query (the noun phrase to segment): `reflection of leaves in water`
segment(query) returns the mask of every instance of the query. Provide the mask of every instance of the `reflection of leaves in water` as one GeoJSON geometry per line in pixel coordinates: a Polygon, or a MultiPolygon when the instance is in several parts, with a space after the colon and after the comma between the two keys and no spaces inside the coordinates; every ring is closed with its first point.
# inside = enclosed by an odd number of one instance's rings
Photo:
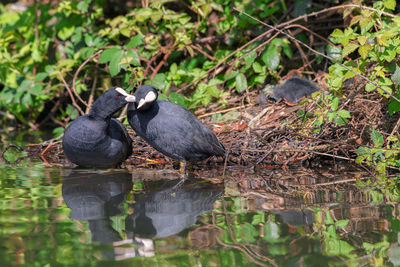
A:
{"type": "Polygon", "coordinates": [[[264,237],[263,239],[267,241],[272,242],[278,241],[279,237],[280,237],[279,232],[280,229],[276,223],[272,221],[265,223],[264,228],[264,237]]]}
{"type": "MultiPolygon", "coordinates": [[[[255,266],[259,264],[270,265],[287,266],[301,258],[304,266],[348,265],[353,266],[398,263],[398,250],[397,236],[400,231],[400,224],[397,204],[381,204],[379,209],[366,203],[362,207],[367,209],[355,211],[345,205],[333,205],[329,203],[328,207],[307,211],[301,209],[259,210],[255,203],[261,200],[236,197],[227,197],[222,200],[217,200],[214,211],[201,215],[196,224],[179,234],[166,238],[155,239],[156,255],[150,258],[135,258],[127,260],[128,265],[159,266],[171,265],[178,266],[186,265],[219,266],[255,266]],[[356,226],[366,221],[374,225],[360,231],[356,226]],[[194,231],[198,234],[196,244],[192,239],[194,231]]],[[[0,174],[0,219],[2,230],[0,236],[4,249],[0,253],[0,258],[5,265],[13,265],[20,257],[25,265],[79,265],[98,264],[103,247],[91,243],[91,236],[86,222],[69,219],[70,210],[60,199],[61,169],[23,163],[19,166],[2,166],[0,174]],[[24,256],[15,252],[25,248],[24,256]]],[[[123,207],[125,213],[111,218],[112,226],[125,239],[125,216],[131,212],[128,203],[133,203],[132,191],[123,207]]],[[[135,193],[148,188],[148,183],[135,181],[135,193]]]]}
{"type": "Polygon", "coordinates": [[[18,163],[18,161],[27,156],[27,153],[20,148],[19,146],[14,145],[10,145],[6,147],[5,147],[2,152],[1,155],[6,162],[9,163],[18,163]]]}
{"type": "MultiPolygon", "coordinates": [[[[348,219],[336,219],[330,209],[318,209],[312,211],[314,222],[309,221],[308,214],[302,222],[310,225],[297,225],[302,212],[285,210],[271,212],[249,211],[249,199],[225,198],[225,207],[221,209],[214,216],[220,230],[218,237],[220,245],[237,249],[252,261],[258,261],[268,263],[272,261],[279,266],[287,264],[298,257],[302,257],[304,265],[324,266],[330,263],[356,266],[379,263],[384,264],[387,260],[396,261],[396,258],[388,258],[395,253],[388,250],[392,243],[387,241],[390,236],[396,237],[393,241],[397,243],[397,233],[387,232],[382,235],[377,235],[371,239],[371,233],[367,230],[374,231],[378,229],[366,228],[367,232],[361,235],[357,227],[357,216],[366,216],[361,209],[359,214],[353,211],[354,223],[352,216],[348,219]],[[360,238],[365,242],[359,243],[360,238]],[[339,263],[337,257],[341,257],[339,263]],[[295,224],[290,227],[290,223],[295,224]]],[[[397,227],[397,219],[391,219],[393,211],[389,208],[387,212],[387,220],[393,221],[393,228],[397,227]]],[[[350,207],[343,206],[342,212],[346,212],[350,207]]],[[[370,216],[375,216],[372,209],[370,216]]]]}
{"type": "MultiPolygon", "coordinates": [[[[355,250],[355,248],[346,242],[338,239],[330,238],[328,238],[323,241],[323,251],[329,256],[339,256],[341,255],[346,256],[350,256],[351,252],[355,250]]],[[[355,254],[353,257],[356,256],[355,254]]]]}
{"type": "Polygon", "coordinates": [[[15,166],[0,166],[0,222],[7,222],[7,224],[2,224],[0,237],[4,249],[0,253],[0,259],[5,266],[12,265],[18,261],[22,264],[38,266],[68,264],[76,265],[84,265],[92,259],[93,249],[82,242],[87,234],[81,231],[88,227],[81,224],[79,226],[68,218],[69,210],[64,203],[59,201],[61,194],[59,180],[61,169],[57,168],[44,168],[42,164],[32,165],[31,162],[15,166]],[[17,253],[24,250],[23,254],[17,253]]]}

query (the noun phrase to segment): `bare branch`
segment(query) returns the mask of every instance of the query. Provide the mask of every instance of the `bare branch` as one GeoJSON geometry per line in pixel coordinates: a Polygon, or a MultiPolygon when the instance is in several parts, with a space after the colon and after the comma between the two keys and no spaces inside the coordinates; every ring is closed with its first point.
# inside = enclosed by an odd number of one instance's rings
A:
{"type": "Polygon", "coordinates": [[[76,81],[80,72],[85,65],[91,60],[95,57],[99,55],[102,51],[103,53],[103,49],[101,49],[95,53],[84,61],[79,67],[75,73],[73,78],[72,85],[71,89],[72,91],[75,95],[79,101],[87,107],[88,107],[88,103],[82,99],[78,93],[76,91],[75,87],[76,81]]]}
{"type": "Polygon", "coordinates": [[[73,94],[70,87],[69,86],[62,75],[60,74],[62,73],[58,73],[59,77],[62,81],[66,88],[69,94],[72,101],[73,106],[77,109],[80,114],[81,115],[85,114],[78,104],[77,103],[73,94]]]}

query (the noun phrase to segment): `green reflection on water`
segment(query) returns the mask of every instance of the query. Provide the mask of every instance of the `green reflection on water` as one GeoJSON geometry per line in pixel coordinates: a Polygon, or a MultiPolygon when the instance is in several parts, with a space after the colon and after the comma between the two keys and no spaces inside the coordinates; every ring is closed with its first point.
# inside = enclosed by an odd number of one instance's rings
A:
{"type": "MultiPolygon", "coordinates": [[[[43,266],[48,265],[89,266],[93,265],[108,266],[116,263],[116,255],[126,259],[118,261],[118,265],[125,266],[258,266],[262,265],[343,266],[373,265],[399,263],[399,250],[398,237],[400,230],[400,211],[398,203],[381,201],[379,205],[371,205],[366,198],[351,202],[341,193],[336,194],[343,202],[333,204],[320,202],[315,205],[293,207],[279,206],[268,207],[266,198],[245,198],[225,196],[216,200],[213,211],[204,213],[196,218],[198,213],[189,214],[198,207],[193,204],[202,194],[190,197],[182,193],[182,197],[172,192],[165,195],[165,188],[170,188],[167,181],[144,181],[136,180],[125,188],[116,204],[121,211],[100,218],[84,219],[81,210],[75,216],[66,202],[67,181],[84,179],[71,176],[71,170],[55,167],[46,167],[42,164],[25,161],[21,165],[11,166],[0,163],[0,241],[2,245],[0,260],[3,266],[14,265],[43,266]],[[177,222],[193,220],[194,224],[184,225],[183,230],[177,228],[171,230],[172,235],[159,237],[154,232],[141,232],[140,227],[132,226],[132,222],[139,224],[141,211],[158,234],[164,231],[162,221],[157,225],[158,216],[166,216],[156,209],[170,201],[168,194],[176,198],[177,203],[171,202],[167,212],[181,216],[177,222]],[[138,241],[144,238],[153,241],[154,251],[140,252],[144,245],[138,241]],[[124,244],[113,245],[101,239],[109,235],[120,241],[133,240],[124,244]],[[150,216],[148,208],[140,209],[146,206],[154,207],[150,216]],[[174,212],[174,205],[180,208],[174,212]]],[[[86,179],[99,179],[98,185],[107,174],[88,172],[86,179]]],[[[107,179],[106,184],[115,191],[115,185],[107,179]]],[[[80,194],[91,193],[90,189],[79,189],[80,194]]],[[[172,224],[173,217],[166,217],[172,224]]],[[[104,186],[100,186],[96,191],[101,191],[104,186]]]]}
{"type": "Polygon", "coordinates": [[[0,178],[0,237],[3,248],[0,252],[1,263],[7,265],[22,264],[43,266],[47,264],[68,264],[87,265],[91,257],[91,247],[81,241],[88,240],[87,231],[79,231],[77,223],[67,218],[70,211],[63,202],[61,196],[61,168],[46,168],[40,164],[27,164],[23,166],[0,166],[1,173],[0,178]]]}

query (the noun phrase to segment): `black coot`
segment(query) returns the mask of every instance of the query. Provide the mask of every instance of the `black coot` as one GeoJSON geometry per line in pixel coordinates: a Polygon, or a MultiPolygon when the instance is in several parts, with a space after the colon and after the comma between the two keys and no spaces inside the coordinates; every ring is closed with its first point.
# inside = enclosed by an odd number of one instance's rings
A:
{"type": "Polygon", "coordinates": [[[157,100],[158,96],[157,90],[153,87],[148,85],[143,85],[135,91],[136,103],[130,103],[128,106],[128,121],[135,132],[149,143],[153,147],[162,153],[176,160],[183,162],[189,162],[202,160],[212,156],[224,156],[225,150],[223,146],[212,131],[206,127],[189,111],[181,106],[171,102],[162,100],[157,100]]]}
{"type": "Polygon", "coordinates": [[[313,83],[308,80],[297,77],[292,77],[281,84],[277,86],[273,89],[273,94],[275,94],[271,97],[278,101],[284,99],[289,102],[293,103],[297,103],[302,99],[300,98],[311,96],[315,92],[321,89],[313,83]]]}
{"type": "Polygon", "coordinates": [[[82,167],[114,168],[132,154],[132,141],[122,123],[115,119],[111,118],[112,114],[123,108],[129,102],[135,102],[135,97],[126,93],[122,88],[111,88],[104,93],[94,102],[89,114],[80,117],[71,123],[64,133],[63,144],[64,153],[70,161],[82,167]]]}

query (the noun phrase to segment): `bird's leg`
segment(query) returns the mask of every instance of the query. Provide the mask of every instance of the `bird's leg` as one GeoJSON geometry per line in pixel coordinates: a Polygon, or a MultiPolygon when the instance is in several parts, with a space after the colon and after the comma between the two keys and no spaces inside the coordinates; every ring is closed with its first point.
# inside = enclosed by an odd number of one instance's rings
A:
{"type": "Polygon", "coordinates": [[[174,190],[178,188],[184,184],[186,179],[184,176],[182,177],[181,177],[180,181],[178,183],[171,188],[174,190]]]}
{"type": "Polygon", "coordinates": [[[193,162],[181,161],[180,163],[180,167],[179,171],[182,176],[182,177],[186,178],[189,177],[193,170],[193,162]]]}
{"type": "Polygon", "coordinates": [[[186,172],[187,163],[186,161],[182,161],[181,160],[180,165],[179,171],[182,176],[186,176],[187,175],[186,172]]]}
{"type": "Polygon", "coordinates": [[[173,188],[175,189],[179,187],[184,184],[184,183],[189,176],[190,171],[192,170],[193,165],[190,161],[189,163],[186,161],[181,161],[180,163],[180,167],[179,171],[181,178],[181,179],[173,188]]]}
{"type": "Polygon", "coordinates": [[[193,172],[193,168],[194,164],[193,162],[188,162],[187,164],[186,162],[186,167],[188,174],[192,173],[193,172]]]}

